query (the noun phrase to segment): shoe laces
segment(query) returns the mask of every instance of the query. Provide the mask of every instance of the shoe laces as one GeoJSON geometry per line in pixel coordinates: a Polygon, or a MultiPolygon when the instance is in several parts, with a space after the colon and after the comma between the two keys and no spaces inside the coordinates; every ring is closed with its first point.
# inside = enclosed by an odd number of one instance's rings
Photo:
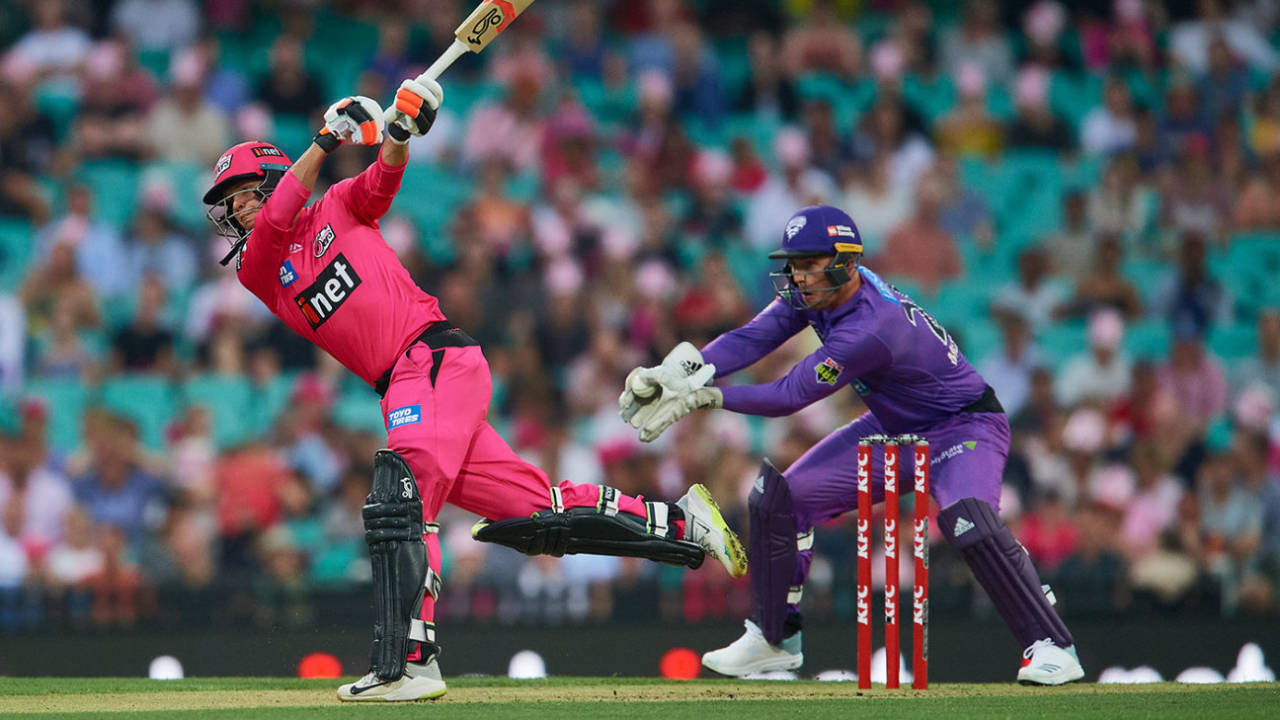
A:
{"type": "Polygon", "coordinates": [[[1054,642],[1049,638],[1045,638],[1036,641],[1023,651],[1023,658],[1029,660],[1039,648],[1047,646],[1055,646],[1054,642]]]}

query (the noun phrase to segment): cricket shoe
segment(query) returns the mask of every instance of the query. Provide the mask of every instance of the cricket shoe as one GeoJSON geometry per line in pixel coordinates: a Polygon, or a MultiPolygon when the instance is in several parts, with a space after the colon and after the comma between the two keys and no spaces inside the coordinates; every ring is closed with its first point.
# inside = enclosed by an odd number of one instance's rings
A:
{"type": "Polygon", "coordinates": [[[1060,685],[1080,680],[1084,675],[1084,670],[1078,659],[1074,645],[1063,648],[1056,645],[1048,637],[1034,643],[1024,651],[1022,664],[1017,676],[1017,682],[1026,685],[1060,685]]]}
{"type": "Polygon", "coordinates": [[[746,633],[727,647],[706,653],[702,656],[702,664],[713,671],[724,675],[738,677],[775,671],[798,669],[803,663],[803,655],[801,651],[801,633],[797,632],[783,640],[781,646],[773,646],[766,641],[757,625],[752,620],[745,620],[746,633]]]}
{"type": "Polygon", "coordinates": [[[389,702],[422,700],[439,698],[446,693],[447,688],[441,676],[437,661],[437,655],[433,655],[426,663],[407,662],[404,674],[398,679],[391,681],[380,680],[372,671],[356,682],[340,686],[337,692],[339,700],[356,702],[367,701],[380,701],[389,702]]]}
{"type": "Polygon", "coordinates": [[[728,526],[710,492],[701,484],[695,484],[675,503],[685,514],[685,540],[696,543],[709,555],[719,560],[732,577],[739,578],[746,574],[748,562],[745,550],[738,537],[728,526]]]}

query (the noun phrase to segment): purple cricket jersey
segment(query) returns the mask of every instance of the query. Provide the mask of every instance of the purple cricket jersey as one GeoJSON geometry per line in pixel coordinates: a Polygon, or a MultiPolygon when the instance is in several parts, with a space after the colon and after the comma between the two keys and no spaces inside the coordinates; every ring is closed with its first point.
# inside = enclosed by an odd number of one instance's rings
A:
{"type": "Polygon", "coordinates": [[[777,298],[746,325],[718,336],[701,351],[705,360],[716,365],[718,378],[753,364],[808,325],[815,329],[823,345],[793,368],[787,375],[769,384],[723,387],[724,408],[739,413],[767,416],[785,416],[826,397],[846,385],[852,385],[886,433],[897,434],[924,431],[948,419],[983,396],[986,382],[964,357],[954,340],[929,314],[866,267],[858,267],[863,285],[849,301],[831,311],[799,311],[777,298]]]}

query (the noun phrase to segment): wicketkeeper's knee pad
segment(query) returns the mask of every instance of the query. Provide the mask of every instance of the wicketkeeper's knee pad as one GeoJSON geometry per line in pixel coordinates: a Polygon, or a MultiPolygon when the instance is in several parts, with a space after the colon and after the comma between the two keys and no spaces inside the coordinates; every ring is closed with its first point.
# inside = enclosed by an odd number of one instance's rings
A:
{"type": "Polygon", "coordinates": [[[749,562],[751,569],[749,576],[753,601],[753,618],[770,644],[779,646],[786,632],[785,624],[788,606],[799,602],[803,587],[792,585],[798,562],[798,551],[812,547],[812,532],[797,534],[789,485],[783,475],[766,459],[762,463],[758,477],[748,500],[750,523],[749,562]]]}
{"type": "Polygon", "coordinates": [[[644,558],[669,564],[698,568],[702,563],[706,553],[698,544],[669,537],[669,505],[659,502],[645,502],[646,518],[618,511],[617,489],[601,485],[600,499],[595,507],[563,508],[558,487],[551,487],[552,508],[535,512],[529,517],[479,522],[473,529],[473,537],[478,540],[503,545],[528,555],[593,554],[644,558]]]}
{"type": "Polygon", "coordinates": [[[424,528],[422,502],[412,472],[403,458],[393,450],[383,449],[376,452],[371,488],[362,512],[372,568],[375,609],[374,639],[370,662],[371,668],[380,679],[391,681],[403,675],[407,654],[422,642],[425,657],[436,650],[434,632],[420,618],[426,591],[438,597],[441,581],[430,568],[423,536],[424,528]]]}

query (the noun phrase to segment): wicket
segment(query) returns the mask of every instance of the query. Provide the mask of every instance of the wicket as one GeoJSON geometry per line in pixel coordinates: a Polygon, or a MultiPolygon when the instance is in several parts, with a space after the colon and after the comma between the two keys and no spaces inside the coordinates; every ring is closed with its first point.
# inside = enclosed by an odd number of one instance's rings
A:
{"type": "Polygon", "coordinates": [[[900,675],[899,530],[898,450],[900,445],[914,445],[914,502],[913,547],[914,566],[912,619],[913,627],[912,688],[927,689],[928,641],[928,566],[929,446],[925,438],[913,435],[872,435],[860,439],[858,448],[857,551],[857,672],[859,689],[871,688],[870,668],[872,651],[871,614],[871,481],[872,447],[878,445],[884,448],[884,486],[885,606],[886,688],[897,689],[900,685],[900,675]]]}

